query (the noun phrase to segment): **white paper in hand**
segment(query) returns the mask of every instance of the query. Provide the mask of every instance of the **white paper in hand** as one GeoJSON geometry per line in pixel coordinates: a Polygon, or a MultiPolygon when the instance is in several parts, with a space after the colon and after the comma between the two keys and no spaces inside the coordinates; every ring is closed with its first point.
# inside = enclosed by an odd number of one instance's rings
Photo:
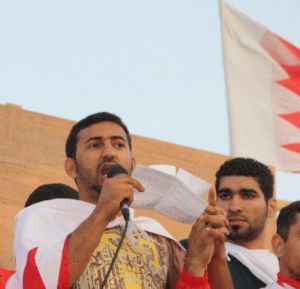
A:
{"type": "Polygon", "coordinates": [[[182,169],[179,169],[178,173],[176,174],[176,169],[169,166],[164,167],[163,165],[148,167],[138,165],[133,172],[132,177],[140,181],[145,188],[145,192],[141,193],[135,190],[133,207],[153,210],[169,217],[183,223],[193,223],[206,207],[208,203],[201,197],[209,191],[210,184],[182,169]],[[167,173],[162,171],[162,169],[169,172],[167,173]],[[170,172],[174,172],[175,174],[171,175],[170,172]]]}

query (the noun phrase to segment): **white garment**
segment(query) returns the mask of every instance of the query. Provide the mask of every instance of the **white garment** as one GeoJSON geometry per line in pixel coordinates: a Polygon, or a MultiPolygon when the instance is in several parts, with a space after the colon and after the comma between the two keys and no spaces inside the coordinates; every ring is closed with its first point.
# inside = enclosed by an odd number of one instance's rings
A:
{"type": "MultiPolygon", "coordinates": [[[[14,251],[16,262],[16,273],[9,280],[5,289],[22,289],[23,275],[28,256],[28,252],[34,248],[39,247],[35,256],[35,261],[39,272],[46,289],[57,289],[57,285],[64,244],[67,236],[77,228],[95,209],[95,205],[82,201],[70,199],[55,199],[35,204],[22,210],[15,218],[15,228],[14,251]]],[[[164,227],[154,220],[146,217],[140,217],[134,218],[134,210],[130,208],[130,223],[128,231],[139,229],[160,235],[173,240],[181,247],[179,244],[164,227]]],[[[125,222],[122,215],[108,224],[107,228],[111,228],[117,226],[124,226],[125,222]]]]}
{"type": "Polygon", "coordinates": [[[285,284],[283,285],[285,286],[282,286],[277,283],[273,283],[263,288],[260,289],[278,289],[282,288],[287,289],[295,289],[295,288],[289,285],[285,284]]]}
{"type": "Polygon", "coordinates": [[[248,249],[244,247],[230,243],[226,242],[225,245],[228,254],[234,257],[250,270],[253,275],[254,275],[260,280],[266,284],[270,284],[277,280],[277,274],[279,271],[279,263],[277,257],[272,253],[268,250],[264,249],[248,249]]]}

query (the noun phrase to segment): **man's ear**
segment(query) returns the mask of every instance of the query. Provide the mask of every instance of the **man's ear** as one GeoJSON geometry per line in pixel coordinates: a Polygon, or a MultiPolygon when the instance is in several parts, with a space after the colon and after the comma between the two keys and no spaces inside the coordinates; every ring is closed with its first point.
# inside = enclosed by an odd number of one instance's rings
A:
{"type": "Polygon", "coordinates": [[[76,167],[75,160],[71,158],[67,158],[65,161],[65,170],[68,175],[74,179],[75,179],[77,175],[77,171],[76,167]]]}
{"type": "Polygon", "coordinates": [[[282,257],[284,253],[285,242],[282,237],[277,234],[276,234],[272,237],[271,244],[272,242],[272,247],[274,254],[278,257],[282,257]]]}
{"type": "Polygon", "coordinates": [[[275,198],[271,198],[268,202],[268,210],[267,214],[268,218],[272,218],[274,217],[276,213],[278,208],[277,207],[277,200],[275,198]]]}

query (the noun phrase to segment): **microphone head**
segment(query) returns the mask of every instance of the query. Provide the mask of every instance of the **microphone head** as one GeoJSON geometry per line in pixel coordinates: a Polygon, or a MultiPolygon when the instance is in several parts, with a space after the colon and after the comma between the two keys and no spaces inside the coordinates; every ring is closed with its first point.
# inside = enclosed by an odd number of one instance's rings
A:
{"type": "Polygon", "coordinates": [[[122,166],[118,164],[114,164],[114,165],[110,167],[107,173],[107,177],[110,178],[111,178],[120,174],[124,174],[128,175],[128,171],[122,166]]]}

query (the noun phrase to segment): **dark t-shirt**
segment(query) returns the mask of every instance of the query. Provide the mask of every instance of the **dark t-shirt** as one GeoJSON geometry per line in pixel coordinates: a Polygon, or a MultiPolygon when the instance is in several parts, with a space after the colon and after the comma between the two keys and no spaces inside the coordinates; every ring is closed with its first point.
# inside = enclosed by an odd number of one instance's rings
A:
{"type": "MultiPolygon", "coordinates": [[[[228,265],[231,275],[234,286],[234,289],[258,289],[262,288],[266,286],[266,284],[261,281],[254,275],[250,272],[250,270],[234,257],[230,255],[230,261],[228,261],[228,265]]],[[[181,245],[187,249],[188,249],[188,240],[186,239],[180,241],[181,245]]]]}
{"type": "Polygon", "coordinates": [[[250,272],[250,270],[235,258],[233,256],[229,255],[231,260],[228,263],[229,268],[235,289],[257,289],[262,288],[266,286],[266,284],[261,281],[254,275],[250,272]]]}

